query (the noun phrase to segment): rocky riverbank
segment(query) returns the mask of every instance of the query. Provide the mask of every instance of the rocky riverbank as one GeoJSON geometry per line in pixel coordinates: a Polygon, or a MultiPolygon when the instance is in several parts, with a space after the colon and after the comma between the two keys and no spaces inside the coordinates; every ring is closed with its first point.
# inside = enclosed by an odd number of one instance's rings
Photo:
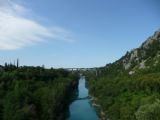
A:
{"type": "Polygon", "coordinates": [[[90,95],[90,98],[92,106],[93,106],[98,110],[96,110],[98,114],[98,115],[100,118],[100,120],[107,120],[105,116],[105,114],[101,107],[101,105],[97,103],[98,99],[98,98],[95,97],[90,95]]]}

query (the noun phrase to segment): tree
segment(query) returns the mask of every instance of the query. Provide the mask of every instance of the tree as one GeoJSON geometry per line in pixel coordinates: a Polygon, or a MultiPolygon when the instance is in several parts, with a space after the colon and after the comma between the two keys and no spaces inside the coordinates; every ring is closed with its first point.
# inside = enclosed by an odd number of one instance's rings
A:
{"type": "Polygon", "coordinates": [[[136,113],[135,112],[136,118],[138,120],[160,120],[160,102],[158,101],[152,104],[148,104],[141,106],[140,107],[136,113]]]}

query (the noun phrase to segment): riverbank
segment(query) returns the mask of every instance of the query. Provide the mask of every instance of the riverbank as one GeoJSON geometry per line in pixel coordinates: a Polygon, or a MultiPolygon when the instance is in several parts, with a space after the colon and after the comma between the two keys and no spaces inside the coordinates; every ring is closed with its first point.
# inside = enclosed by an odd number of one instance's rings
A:
{"type": "Polygon", "coordinates": [[[91,95],[89,95],[92,106],[95,107],[97,113],[100,118],[100,120],[107,120],[105,116],[105,114],[103,110],[102,109],[101,105],[97,103],[99,102],[97,102],[98,100],[99,99],[91,95]]]}

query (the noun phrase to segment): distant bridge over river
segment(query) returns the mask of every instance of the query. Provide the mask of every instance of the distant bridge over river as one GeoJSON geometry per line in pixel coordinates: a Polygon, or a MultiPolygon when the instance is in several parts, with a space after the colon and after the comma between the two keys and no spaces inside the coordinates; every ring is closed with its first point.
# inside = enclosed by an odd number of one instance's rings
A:
{"type": "Polygon", "coordinates": [[[95,71],[98,69],[96,68],[62,68],[70,71],[91,71],[89,70],[95,71]]]}
{"type": "Polygon", "coordinates": [[[78,71],[79,72],[84,72],[82,71],[86,72],[84,71],[90,71],[95,72],[95,74],[97,77],[100,72],[99,68],[93,67],[95,68],[64,68],[62,69],[68,70],[74,72],[78,71]]]}

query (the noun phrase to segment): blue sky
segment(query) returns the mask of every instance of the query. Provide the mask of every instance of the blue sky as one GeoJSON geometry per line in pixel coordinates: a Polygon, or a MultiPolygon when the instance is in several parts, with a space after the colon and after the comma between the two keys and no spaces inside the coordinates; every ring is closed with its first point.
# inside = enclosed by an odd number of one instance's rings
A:
{"type": "Polygon", "coordinates": [[[94,67],[103,66],[108,63],[113,62],[118,59],[128,51],[141,45],[141,43],[154,33],[154,32],[160,28],[160,1],[158,0],[0,0],[0,64],[4,64],[4,62],[12,62],[19,57],[21,65],[33,65],[35,66],[44,64],[47,67],[94,67]]]}

